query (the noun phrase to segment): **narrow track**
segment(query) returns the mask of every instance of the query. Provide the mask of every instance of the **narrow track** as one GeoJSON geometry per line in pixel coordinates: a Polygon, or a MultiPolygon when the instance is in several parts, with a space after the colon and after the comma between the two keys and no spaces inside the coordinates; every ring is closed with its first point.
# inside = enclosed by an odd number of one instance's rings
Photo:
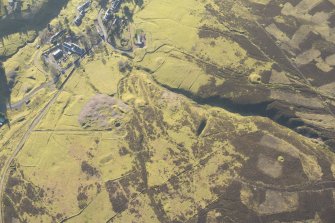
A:
{"type": "Polygon", "coordinates": [[[5,187],[7,181],[8,175],[8,169],[9,171],[11,165],[16,157],[22,149],[30,136],[34,129],[40,122],[47,113],[49,109],[55,102],[60,94],[63,90],[65,85],[72,76],[75,70],[75,68],[72,69],[72,70],[56,92],[49,101],[42,109],[29,126],[28,130],[25,132],[20,141],[11,155],[6,161],[6,162],[2,170],[0,178],[0,200],[1,204],[0,209],[1,207],[0,216],[0,223],[6,223],[4,220],[3,205],[2,207],[3,202],[3,198],[5,187]]]}

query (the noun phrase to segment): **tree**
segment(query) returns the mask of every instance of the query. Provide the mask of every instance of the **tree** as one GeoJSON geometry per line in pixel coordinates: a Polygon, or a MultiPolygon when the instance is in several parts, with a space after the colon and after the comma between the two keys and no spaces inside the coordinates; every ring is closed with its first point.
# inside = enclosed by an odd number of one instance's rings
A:
{"type": "Polygon", "coordinates": [[[44,30],[39,32],[40,44],[44,44],[48,41],[49,37],[48,32],[47,30],[44,30]]]}
{"type": "Polygon", "coordinates": [[[87,35],[90,35],[92,32],[91,27],[88,25],[86,25],[85,30],[87,35]]]}
{"type": "Polygon", "coordinates": [[[128,69],[130,72],[132,68],[130,64],[129,65],[129,61],[124,61],[120,60],[118,63],[119,71],[123,73],[125,73],[128,69]]]}
{"type": "Polygon", "coordinates": [[[105,44],[104,46],[104,50],[107,56],[109,56],[109,52],[105,44]]]}
{"type": "Polygon", "coordinates": [[[75,37],[75,33],[71,30],[73,29],[68,28],[67,33],[68,31],[68,33],[71,37],[71,38],[75,37]]]}
{"type": "Polygon", "coordinates": [[[55,84],[58,80],[59,75],[59,71],[53,66],[51,66],[49,67],[50,71],[49,69],[52,78],[55,84]]]}
{"type": "Polygon", "coordinates": [[[102,58],[101,61],[105,66],[106,62],[105,58],[102,58]]]}
{"type": "Polygon", "coordinates": [[[143,6],[143,0],[135,0],[135,4],[141,7],[143,6]]]}
{"type": "Polygon", "coordinates": [[[123,8],[124,12],[124,13],[126,17],[129,21],[133,21],[133,14],[130,10],[128,6],[126,6],[123,8]]]}
{"type": "Polygon", "coordinates": [[[99,3],[102,8],[106,8],[108,3],[108,0],[100,0],[100,2],[99,3]]]}
{"type": "Polygon", "coordinates": [[[69,25],[69,21],[67,17],[64,18],[64,23],[67,25],[69,25]]]}

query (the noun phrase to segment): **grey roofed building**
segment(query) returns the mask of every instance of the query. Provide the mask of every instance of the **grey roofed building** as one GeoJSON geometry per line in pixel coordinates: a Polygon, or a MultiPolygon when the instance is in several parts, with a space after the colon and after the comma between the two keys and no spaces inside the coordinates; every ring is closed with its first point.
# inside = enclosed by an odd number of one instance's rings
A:
{"type": "Polygon", "coordinates": [[[82,20],[85,15],[85,9],[90,5],[90,1],[87,1],[87,2],[79,7],[78,6],[79,15],[75,18],[74,23],[75,25],[80,26],[82,22],[82,20]]]}
{"type": "Polygon", "coordinates": [[[64,49],[65,47],[65,50],[71,50],[71,44],[66,42],[64,43],[63,44],[64,49]]]}
{"type": "Polygon", "coordinates": [[[139,34],[135,34],[136,42],[135,40],[135,45],[139,46],[140,47],[144,47],[145,41],[145,36],[141,33],[137,33],[139,34]]]}
{"type": "Polygon", "coordinates": [[[123,0],[116,0],[112,2],[111,8],[113,12],[119,11],[118,10],[119,8],[122,1],[123,0]]]}
{"type": "Polygon", "coordinates": [[[106,21],[108,21],[111,17],[112,19],[112,10],[110,9],[108,9],[105,13],[103,20],[106,21]]]}
{"type": "Polygon", "coordinates": [[[55,60],[57,60],[61,59],[63,55],[63,51],[60,49],[58,49],[52,53],[53,56],[55,60]]]}
{"type": "Polygon", "coordinates": [[[80,12],[84,11],[85,10],[89,7],[91,3],[90,0],[87,1],[83,4],[79,6],[78,6],[77,10],[80,12]]]}
{"type": "Polygon", "coordinates": [[[119,18],[117,17],[115,17],[112,23],[112,25],[116,25],[116,24],[119,20],[119,18]]]}
{"type": "Polygon", "coordinates": [[[64,44],[63,42],[63,46],[66,51],[74,53],[80,56],[83,56],[85,52],[85,50],[81,48],[77,45],[73,43],[69,43],[65,42],[64,44]]]}
{"type": "Polygon", "coordinates": [[[66,32],[66,30],[62,30],[58,32],[52,36],[51,35],[50,42],[53,43],[66,32]]]}
{"type": "Polygon", "coordinates": [[[79,15],[75,18],[74,23],[75,25],[80,26],[82,22],[82,17],[83,16],[79,15]]]}

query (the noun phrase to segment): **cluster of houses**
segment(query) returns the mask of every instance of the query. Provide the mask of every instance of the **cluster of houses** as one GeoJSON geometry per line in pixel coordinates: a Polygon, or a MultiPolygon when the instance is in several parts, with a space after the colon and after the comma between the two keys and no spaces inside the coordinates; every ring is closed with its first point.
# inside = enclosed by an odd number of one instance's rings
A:
{"type": "Polygon", "coordinates": [[[85,50],[76,44],[71,42],[65,42],[61,44],[58,44],[55,48],[51,53],[53,57],[56,61],[60,60],[63,56],[65,54],[75,54],[81,57],[85,54],[85,50]]]}
{"type": "Polygon", "coordinates": [[[116,17],[114,13],[116,13],[119,9],[122,2],[122,0],[112,0],[111,7],[107,9],[107,11],[105,13],[103,20],[106,22],[110,20],[110,19],[114,19],[113,22],[115,24],[118,18],[119,17],[116,17]]]}
{"type": "MultiPolygon", "coordinates": [[[[77,41],[77,37],[67,34],[67,30],[64,29],[59,31],[50,37],[50,41],[53,45],[52,47],[47,50],[43,53],[43,56],[46,62],[51,66],[62,72],[70,66],[71,66],[71,60],[67,62],[69,58],[70,55],[75,55],[81,57],[86,53],[85,49],[84,49],[75,43],[77,41]],[[65,62],[67,63],[62,63],[65,62]]],[[[72,57],[74,59],[78,57],[72,57]]]]}
{"type": "Polygon", "coordinates": [[[73,65],[73,63],[77,61],[79,58],[84,56],[86,51],[78,45],[76,43],[70,42],[62,42],[64,43],[59,43],[55,45],[51,48],[45,52],[43,53],[43,57],[46,63],[50,66],[63,73],[69,68],[73,65]]]}
{"type": "MultiPolygon", "coordinates": [[[[50,38],[50,43],[54,45],[42,54],[47,62],[59,70],[64,70],[62,67],[69,57],[69,55],[75,55],[81,57],[85,55],[86,51],[78,45],[76,44],[77,40],[75,37],[65,34],[68,32],[64,29],[53,34],[50,38]]],[[[108,23],[110,25],[115,25],[118,21],[123,20],[118,17],[117,13],[119,10],[123,0],[110,0],[110,6],[106,12],[103,18],[104,23],[108,23]]],[[[87,0],[76,8],[79,14],[73,22],[78,26],[80,25],[85,14],[91,5],[91,0],[87,0]]],[[[137,29],[134,38],[134,42],[136,46],[140,47],[144,47],[146,43],[146,36],[142,29],[137,29]]],[[[97,31],[103,38],[103,30],[99,29],[99,24],[96,20],[97,31]]],[[[73,58],[78,58],[76,57],[70,57],[73,58]]]]}
{"type": "Polygon", "coordinates": [[[75,24],[78,26],[80,26],[82,22],[83,17],[84,18],[86,11],[90,6],[92,1],[88,0],[86,2],[81,5],[80,4],[77,8],[78,14],[74,21],[74,25],[75,24]]]}
{"type": "MultiPolygon", "coordinates": [[[[110,8],[107,9],[103,17],[103,21],[104,25],[108,28],[115,27],[117,26],[119,30],[123,27],[127,26],[127,19],[123,19],[119,17],[117,13],[120,8],[121,4],[123,0],[110,0],[111,4],[110,8]]],[[[139,29],[137,29],[133,41],[134,39],[134,44],[138,47],[143,48],[146,44],[146,35],[143,30],[139,29]]],[[[98,33],[101,33],[101,30],[100,32],[98,28],[98,33]]],[[[102,36],[101,34],[99,35],[102,36]]]]}

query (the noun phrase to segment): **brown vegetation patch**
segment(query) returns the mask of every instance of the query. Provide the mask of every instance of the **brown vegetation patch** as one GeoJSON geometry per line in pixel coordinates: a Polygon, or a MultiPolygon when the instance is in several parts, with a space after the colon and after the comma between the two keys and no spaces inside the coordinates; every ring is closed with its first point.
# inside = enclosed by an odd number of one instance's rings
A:
{"type": "Polygon", "coordinates": [[[204,26],[200,28],[198,32],[198,36],[201,38],[213,38],[215,39],[221,36],[222,35],[218,32],[214,31],[209,28],[205,26],[204,26]]]}
{"type": "Polygon", "coordinates": [[[7,223],[11,223],[17,221],[19,218],[18,214],[10,200],[9,200],[6,196],[3,201],[4,209],[4,221],[7,223]]]}
{"type": "Polygon", "coordinates": [[[314,15],[319,12],[324,12],[329,13],[334,11],[335,7],[332,3],[327,0],[323,0],[322,2],[309,11],[309,14],[314,15]]]}
{"type": "Polygon", "coordinates": [[[236,149],[244,154],[249,158],[246,163],[243,167],[240,175],[249,180],[256,181],[260,181],[268,184],[279,185],[293,185],[306,182],[308,179],[304,171],[300,160],[299,159],[287,154],[284,155],[285,161],[281,164],[282,166],[281,175],[277,174],[275,179],[270,173],[269,177],[268,173],[264,174],[264,172],[259,170],[258,166],[258,162],[259,156],[265,156],[274,161],[278,159],[278,157],[283,155],[283,153],[268,147],[262,146],[256,142],[259,142],[263,134],[264,133],[258,132],[239,137],[233,140],[233,144],[236,148],[236,149]]]}
{"type": "Polygon", "coordinates": [[[134,171],[127,176],[122,178],[119,182],[123,189],[127,198],[133,198],[140,193],[141,193],[145,190],[146,186],[143,178],[142,177],[142,173],[138,171],[134,171]]]}
{"type": "Polygon", "coordinates": [[[124,193],[122,188],[118,182],[111,181],[107,181],[105,184],[107,192],[109,193],[109,198],[112,205],[114,211],[118,213],[119,213],[127,209],[128,205],[128,200],[124,193]]]}
{"type": "Polygon", "coordinates": [[[87,162],[88,161],[82,161],[81,166],[81,170],[89,176],[98,176],[100,175],[98,170],[87,162]]]}
{"type": "Polygon", "coordinates": [[[33,201],[27,198],[23,198],[21,203],[20,204],[19,208],[20,212],[24,212],[29,214],[34,215],[44,214],[45,212],[45,208],[41,207],[36,207],[33,203],[33,201]]]}
{"type": "Polygon", "coordinates": [[[216,210],[219,214],[217,214],[216,221],[219,222],[251,222],[256,223],[260,222],[258,217],[256,213],[252,210],[242,203],[241,198],[240,200],[241,183],[234,181],[220,196],[218,199],[209,205],[203,210],[200,210],[196,217],[198,223],[207,223],[205,222],[211,223],[207,220],[208,212],[212,210],[216,210]]]}
{"type": "Polygon", "coordinates": [[[324,72],[319,69],[314,62],[309,63],[300,67],[300,70],[304,73],[305,77],[311,79],[311,84],[316,87],[319,87],[332,82],[335,82],[335,76],[331,74],[335,73],[334,72],[334,70],[333,70],[329,72],[324,72]]]}
{"type": "Polygon", "coordinates": [[[261,50],[246,37],[242,35],[234,35],[231,39],[239,44],[248,54],[250,56],[256,59],[263,61],[268,61],[268,59],[261,50]]]}
{"type": "Polygon", "coordinates": [[[86,207],[87,205],[88,196],[85,194],[87,193],[81,192],[77,195],[78,206],[81,210],[82,209],[86,207]]]}

